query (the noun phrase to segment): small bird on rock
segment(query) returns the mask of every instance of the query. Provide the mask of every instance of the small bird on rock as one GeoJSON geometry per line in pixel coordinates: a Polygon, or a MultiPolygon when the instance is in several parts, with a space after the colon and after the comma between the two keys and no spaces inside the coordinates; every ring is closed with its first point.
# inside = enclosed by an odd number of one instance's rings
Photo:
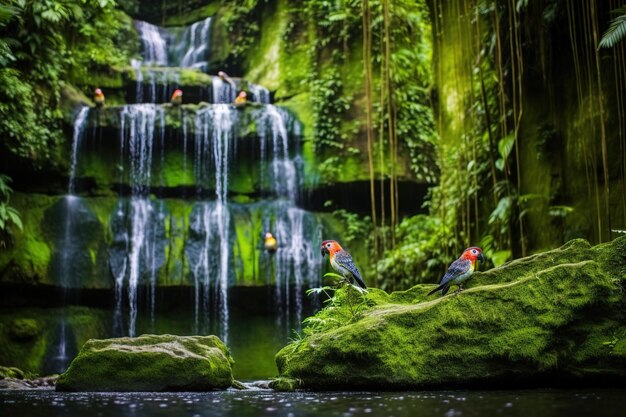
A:
{"type": "Polygon", "coordinates": [[[173,106],[179,106],[182,104],[182,100],[183,94],[182,90],[178,89],[176,89],[173,93],[170,102],[173,106]]]}
{"type": "Polygon", "coordinates": [[[277,250],[277,241],[275,237],[269,232],[268,231],[265,235],[265,244],[264,242],[265,249],[268,253],[272,254],[276,252],[277,250]]]}
{"type": "Polygon", "coordinates": [[[334,270],[345,278],[350,282],[352,282],[351,277],[363,289],[367,288],[350,254],[341,247],[338,242],[331,240],[322,241],[321,250],[322,256],[329,254],[331,266],[334,270]]]}
{"type": "Polygon", "coordinates": [[[101,89],[97,87],[94,91],[94,101],[96,105],[97,108],[101,108],[104,106],[105,102],[105,97],[101,89]]]}
{"type": "Polygon", "coordinates": [[[445,295],[452,284],[460,286],[456,292],[459,292],[463,290],[463,283],[474,273],[476,260],[484,262],[484,258],[481,247],[468,247],[462,254],[459,259],[455,260],[449,267],[446,273],[442,279],[438,287],[431,291],[428,295],[431,295],[440,290],[442,291],[442,295],[445,295]]]}

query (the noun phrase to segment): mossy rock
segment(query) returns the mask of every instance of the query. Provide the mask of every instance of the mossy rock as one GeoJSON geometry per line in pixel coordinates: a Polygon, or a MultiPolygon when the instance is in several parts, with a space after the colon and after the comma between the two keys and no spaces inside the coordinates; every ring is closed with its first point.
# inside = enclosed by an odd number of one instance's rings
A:
{"type": "Polygon", "coordinates": [[[276,391],[283,392],[292,392],[300,389],[302,385],[302,381],[298,379],[292,378],[283,378],[279,377],[272,380],[269,384],[269,388],[270,388],[276,391]]]}
{"type": "Polygon", "coordinates": [[[57,385],[58,391],[206,391],[216,389],[225,389],[231,386],[233,382],[232,367],[234,363],[228,349],[217,336],[208,336],[142,335],[136,338],[94,339],[87,341],[66,372],[60,376],[57,385]]]}
{"type": "Polygon", "coordinates": [[[10,367],[0,366],[0,379],[12,378],[17,379],[25,379],[26,377],[26,373],[18,368],[12,367],[10,367]]]}
{"type": "Polygon", "coordinates": [[[36,320],[32,319],[24,318],[14,319],[10,324],[9,331],[9,336],[14,340],[21,341],[26,340],[30,340],[34,338],[40,334],[41,330],[36,320]]]}
{"type": "Polygon", "coordinates": [[[558,249],[514,261],[484,273],[476,273],[463,293],[444,296],[427,295],[434,285],[419,285],[405,292],[392,294],[386,299],[377,293],[371,308],[355,321],[329,330],[317,332],[285,347],[275,356],[281,378],[298,378],[306,389],[394,389],[466,386],[517,386],[527,384],[605,383],[626,381],[626,352],[623,346],[626,339],[626,304],[622,289],[626,279],[626,237],[593,248],[583,241],[573,241],[558,249]]]}

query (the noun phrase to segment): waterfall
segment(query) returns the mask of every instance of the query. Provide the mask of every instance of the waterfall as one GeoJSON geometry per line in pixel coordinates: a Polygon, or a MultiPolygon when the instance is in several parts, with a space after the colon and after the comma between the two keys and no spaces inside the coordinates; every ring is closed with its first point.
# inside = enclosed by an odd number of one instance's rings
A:
{"type": "Polygon", "coordinates": [[[252,101],[257,103],[266,104],[270,104],[270,96],[269,91],[267,88],[251,83],[250,82],[249,87],[252,94],[252,101]]]}
{"type": "Polygon", "coordinates": [[[201,320],[201,315],[207,315],[211,306],[210,299],[210,289],[213,288],[218,311],[220,335],[224,341],[228,341],[228,293],[230,266],[230,212],[227,198],[228,192],[229,166],[233,137],[233,127],[236,121],[237,111],[225,104],[220,104],[206,107],[198,111],[194,120],[195,134],[195,172],[199,196],[203,197],[212,183],[215,189],[215,202],[203,202],[194,210],[190,224],[191,234],[197,237],[196,244],[189,244],[186,249],[186,255],[189,259],[193,278],[195,303],[194,307],[196,328],[201,320]],[[213,177],[210,171],[213,167],[213,177]]]}
{"type": "Polygon", "coordinates": [[[165,114],[163,109],[152,104],[125,105],[121,111],[120,146],[122,151],[128,149],[128,165],[122,160],[122,166],[129,165],[129,181],[131,189],[130,202],[120,202],[112,220],[112,227],[114,242],[109,251],[110,257],[110,266],[115,278],[115,307],[116,327],[121,328],[119,321],[122,314],[122,300],[124,284],[126,280],[130,313],[128,327],[128,333],[131,337],[135,336],[138,306],[137,290],[142,278],[146,278],[151,288],[150,310],[152,318],[154,314],[156,279],[156,272],[162,265],[164,228],[163,223],[165,215],[162,201],[154,202],[148,197],[152,179],[153,157],[157,124],[161,127],[160,136],[164,136],[165,114]]]}
{"type": "Polygon", "coordinates": [[[210,46],[210,37],[211,17],[183,28],[164,28],[142,21],[135,21],[135,25],[140,35],[142,48],[143,61],[131,60],[131,65],[134,70],[137,85],[135,95],[135,103],[164,103],[169,102],[170,96],[174,89],[178,87],[180,75],[179,71],[171,69],[176,67],[191,68],[206,71],[208,67],[208,54],[210,46]],[[161,83],[161,91],[157,91],[157,82],[161,83]],[[147,94],[145,94],[144,85],[147,81],[147,94]]]}
{"type": "Polygon", "coordinates": [[[139,33],[141,40],[143,60],[143,65],[169,67],[195,68],[206,72],[210,47],[210,31],[212,18],[208,17],[187,27],[179,28],[164,28],[142,21],[135,21],[135,25],[139,33]]]}
{"type": "MultiPolygon", "coordinates": [[[[229,309],[229,288],[239,275],[243,259],[237,257],[242,232],[239,215],[249,219],[255,233],[271,231],[280,243],[275,254],[268,254],[260,248],[246,248],[248,259],[270,267],[266,269],[279,313],[276,318],[282,332],[302,320],[304,288],[318,284],[321,262],[317,247],[321,238],[321,225],[314,215],[299,207],[303,168],[300,153],[300,125],[287,111],[270,103],[270,93],[266,88],[235,78],[212,77],[208,88],[214,104],[180,108],[179,112],[156,103],[167,102],[173,89],[179,87],[180,67],[207,70],[211,18],[183,28],[163,28],[144,22],[135,22],[142,40],[143,60],[131,62],[137,82],[135,92],[136,104],[106,108],[108,112],[117,112],[119,123],[119,200],[111,214],[108,247],[108,265],[114,280],[114,336],[134,336],[145,328],[148,315],[154,331],[157,283],[164,269],[168,241],[166,223],[168,201],[153,194],[166,188],[178,169],[166,155],[166,149],[182,148],[182,172],[193,169],[196,188],[196,200],[184,225],[185,242],[176,279],[187,280],[193,287],[193,330],[198,334],[216,333],[228,344],[231,315],[229,309]],[[264,198],[260,201],[235,203],[229,200],[229,187],[235,174],[242,175],[240,155],[257,155],[260,160],[259,179],[251,182],[259,185],[264,198]],[[255,122],[259,143],[251,142],[249,137],[237,137],[241,130],[240,122],[255,122]],[[243,108],[231,106],[241,87],[249,92],[249,101],[258,104],[243,108]],[[168,119],[180,116],[180,133],[166,128],[166,110],[168,119]],[[238,156],[237,145],[246,143],[238,156]]],[[[89,110],[82,107],[75,119],[69,189],[73,194],[76,173],[80,171],[81,141],[89,110]]],[[[84,204],[77,204],[71,195],[67,199],[67,212],[86,209],[84,204]]],[[[67,224],[67,236],[77,228],[67,224]]],[[[68,254],[62,262],[68,265],[72,262],[68,254]]]]}
{"type": "Polygon", "coordinates": [[[289,315],[291,298],[294,302],[295,322],[300,325],[302,313],[302,298],[304,284],[317,285],[319,281],[320,263],[315,256],[317,249],[314,244],[321,241],[321,227],[311,214],[297,207],[301,162],[297,150],[290,149],[290,140],[295,141],[299,138],[299,124],[294,121],[286,111],[268,103],[255,114],[259,136],[262,162],[269,161],[267,168],[268,173],[261,172],[262,183],[268,178],[270,195],[277,199],[266,213],[264,223],[267,230],[272,230],[279,244],[274,261],[275,296],[277,303],[281,308],[277,320],[284,320],[285,327],[290,325],[289,315]],[[294,295],[290,294],[290,290],[293,285],[294,295]],[[272,152],[268,157],[267,152],[272,152]]]}
{"type": "Polygon", "coordinates": [[[228,81],[224,80],[217,76],[212,76],[212,89],[213,103],[233,103],[236,98],[238,93],[237,89],[237,85],[235,81],[228,81]]]}
{"type": "Polygon", "coordinates": [[[209,41],[211,22],[210,17],[202,21],[194,23],[184,31],[181,41],[179,41],[177,46],[173,48],[174,52],[179,53],[184,48],[185,52],[179,62],[181,67],[193,68],[197,68],[205,72],[208,66],[207,59],[210,46],[209,41]]]}
{"type": "Polygon", "coordinates": [[[83,134],[89,112],[89,107],[83,106],[79,111],[74,121],[72,145],[71,160],[69,179],[68,192],[72,196],[75,192],[75,182],[77,159],[78,150],[83,134]]]}
{"type": "Polygon", "coordinates": [[[149,65],[164,66],[168,66],[167,41],[167,34],[163,32],[161,28],[144,21],[135,21],[136,28],[140,35],[143,53],[144,63],[149,65]]]}

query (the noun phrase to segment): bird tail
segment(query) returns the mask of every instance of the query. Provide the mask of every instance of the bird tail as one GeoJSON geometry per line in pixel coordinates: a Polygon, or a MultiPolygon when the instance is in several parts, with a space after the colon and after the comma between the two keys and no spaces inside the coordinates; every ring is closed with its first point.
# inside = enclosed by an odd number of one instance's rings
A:
{"type": "Polygon", "coordinates": [[[360,276],[354,275],[354,278],[357,283],[361,288],[365,289],[367,288],[366,285],[360,276]]]}
{"type": "Polygon", "coordinates": [[[449,288],[449,286],[447,286],[444,284],[445,285],[440,285],[430,292],[428,293],[428,297],[429,296],[435,293],[440,290],[444,290],[442,291],[442,295],[445,295],[447,292],[449,288]]]}

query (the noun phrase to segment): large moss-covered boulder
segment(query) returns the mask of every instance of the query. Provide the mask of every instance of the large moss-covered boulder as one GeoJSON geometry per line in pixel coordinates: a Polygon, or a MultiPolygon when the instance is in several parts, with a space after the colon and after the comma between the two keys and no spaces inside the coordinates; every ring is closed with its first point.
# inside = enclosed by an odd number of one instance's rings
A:
{"type": "Polygon", "coordinates": [[[327,311],[319,312],[310,335],[282,349],[276,358],[282,380],[291,378],[308,389],[349,389],[372,388],[378,389],[490,385],[497,386],[536,383],[576,383],[582,380],[602,383],[626,380],[626,300],[623,289],[626,279],[626,237],[593,248],[583,240],[572,241],[562,248],[515,261],[483,273],[476,273],[470,282],[470,288],[459,294],[426,296],[434,285],[419,285],[408,291],[388,295],[373,289],[367,297],[371,307],[347,324],[333,326],[333,314],[345,322],[339,315],[345,307],[336,307],[337,313],[327,311]]]}
{"type": "Polygon", "coordinates": [[[136,338],[92,339],[85,344],[66,372],[62,374],[57,383],[57,390],[62,391],[203,391],[229,388],[233,383],[232,368],[234,362],[225,344],[216,336],[143,335],[136,338]]]}

